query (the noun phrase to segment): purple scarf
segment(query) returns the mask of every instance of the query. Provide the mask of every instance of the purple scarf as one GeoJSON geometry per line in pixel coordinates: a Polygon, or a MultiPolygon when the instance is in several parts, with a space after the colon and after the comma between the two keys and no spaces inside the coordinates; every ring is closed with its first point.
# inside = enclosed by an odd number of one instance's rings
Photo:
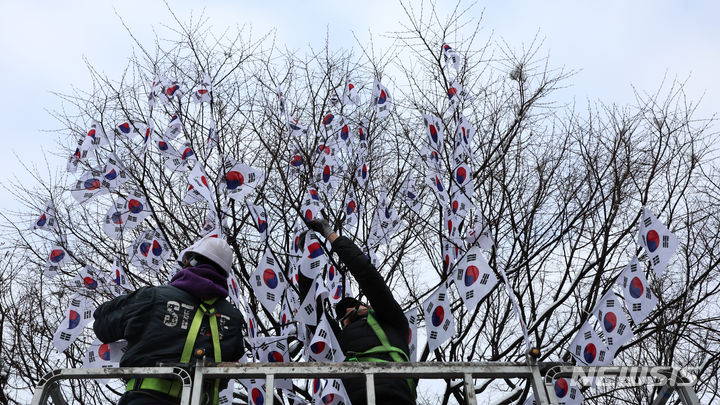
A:
{"type": "Polygon", "coordinates": [[[216,270],[212,265],[206,264],[199,264],[198,266],[185,268],[177,272],[170,281],[170,285],[177,287],[193,295],[201,300],[207,300],[216,297],[222,299],[228,296],[227,282],[227,278],[216,270]]]}

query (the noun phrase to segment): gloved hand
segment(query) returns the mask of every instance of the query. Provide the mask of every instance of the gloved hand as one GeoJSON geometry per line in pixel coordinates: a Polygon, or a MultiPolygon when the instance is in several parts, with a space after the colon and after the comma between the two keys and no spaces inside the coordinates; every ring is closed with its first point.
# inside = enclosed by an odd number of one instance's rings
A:
{"type": "Polygon", "coordinates": [[[330,224],[326,219],[322,218],[317,218],[306,222],[306,224],[310,230],[320,233],[323,237],[328,238],[334,231],[330,224]]]}

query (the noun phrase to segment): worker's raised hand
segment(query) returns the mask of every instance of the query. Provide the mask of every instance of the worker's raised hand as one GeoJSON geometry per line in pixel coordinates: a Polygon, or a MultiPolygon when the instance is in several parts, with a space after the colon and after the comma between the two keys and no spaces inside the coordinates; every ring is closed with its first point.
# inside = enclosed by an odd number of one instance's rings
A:
{"type": "Polygon", "coordinates": [[[308,228],[316,232],[320,233],[323,237],[327,238],[334,232],[329,222],[325,219],[321,218],[317,218],[306,222],[308,228]]]}

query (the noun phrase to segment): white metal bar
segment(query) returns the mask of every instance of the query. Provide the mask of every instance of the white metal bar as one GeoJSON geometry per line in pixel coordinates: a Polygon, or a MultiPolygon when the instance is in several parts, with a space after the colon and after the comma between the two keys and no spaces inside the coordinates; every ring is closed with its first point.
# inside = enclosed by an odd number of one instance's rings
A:
{"type": "Polygon", "coordinates": [[[274,397],[274,375],[269,373],[266,377],[265,403],[267,405],[273,405],[274,397]]]}
{"type": "Polygon", "coordinates": [[[368,405],[375,405],[376,401],[374,383],[374,374],[370,373],[365,375],[366,381],[366,397],[368,405]]]}
{"type": "Polygon", "coordinates": [[[41,378],[35,390],[31,403],[33,405],[46,405],[50,388],[56,385],[58,381],[68,379],[94,379],[117,378],[129,378],[139,376],[150,376],[161,377],[180,380],[183,383],[181,405],[189,405],[192,386],[192,380],[189,375],[188,372],[178,367],[124,367],[122,368],[75,368],[54,370],[41,378]]]}
{"type": "Polygon", "coordinates": [[[477,405],[477,400],[475,394],[475,389],[473,379],[471,373],[465,373],[463,377],[464,377],[464,387],[466,400],[466,404],[471,405],[477,405]]]}

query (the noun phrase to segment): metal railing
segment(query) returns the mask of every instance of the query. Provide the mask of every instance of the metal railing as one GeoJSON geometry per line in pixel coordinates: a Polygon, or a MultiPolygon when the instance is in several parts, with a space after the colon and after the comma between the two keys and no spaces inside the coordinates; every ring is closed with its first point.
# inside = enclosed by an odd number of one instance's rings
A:
{"type": "MultiPolygon", "coordinates": [[[[186,370],[176,367],[142,367],[56,370],[43,377],[36,388],[32,405],[44,405],[50,397],[55,405],[64,405],[64,400],[57,386],[59,380],[70,379],[126,378],[151,376],[178,379],[183,385],[180,405],[199,405],[203,391],[192,387],[202,387],[204,380],[214,378],[254,378],[265,379],[265,405],[274,404],[275,380],[281,378],[332,378],[363,377],[366,382],[367,404],[375,404],[374,381],[376,377],[394,377],[424,379],[462,379],[466,403],[473,405],[477,403],[474,382],[474,378],[523,378],[529,380],[538,405],[558,404],[554,389],[554,378],[573,376],[577,368],[557,363],[512,362],[422,363],[222,363],[208,365],[199,360],[194,368],[192,380],[186,370]]],[[[663,405],[675,390],[684,405],[698,405],[699,401],[692,387],[676,379],[668,378],[667,385],[652,405],[663,405]]],[[[588,367],[582,369],[598,375],[597,371],[606,376],[625,376],[621,367],[588,367]]],[[[637,367],[639,375],[643,374],[649,367],[637,367]]],[[[669,366],[665,371],[670,375],[678,375],[669,366]]]]}

